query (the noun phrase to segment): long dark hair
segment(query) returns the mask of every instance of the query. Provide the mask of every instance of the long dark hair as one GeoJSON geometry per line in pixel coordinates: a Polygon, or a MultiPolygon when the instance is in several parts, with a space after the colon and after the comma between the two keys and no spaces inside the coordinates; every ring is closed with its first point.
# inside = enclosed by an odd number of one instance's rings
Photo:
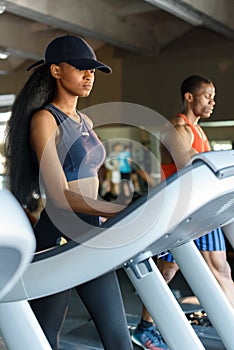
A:
{"type": "Polygon", "coordinates": [[[6,175],[9,181],[9,188],[22,205],[30,208],[33,204],[34,210],[37,206],[37,202],[40,197],[39,182],[39,170],[37,163],[33,157],[33,153],[30,144],[30,122],[34,113],[52,100],[55,94],[56,84],[54,79],[50,73],[49,65],[43,65],[36,69],[29,78],[17,97],[13,105],[11,116],[7,124],[6,129],[4,150],[6,158],[6,175]]]}

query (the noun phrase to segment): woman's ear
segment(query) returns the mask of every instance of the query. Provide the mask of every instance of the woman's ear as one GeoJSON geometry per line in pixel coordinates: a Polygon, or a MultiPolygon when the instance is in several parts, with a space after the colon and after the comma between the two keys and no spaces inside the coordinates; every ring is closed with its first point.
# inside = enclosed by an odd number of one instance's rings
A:
{"type": "Polygon", "coordinates": [[[184,95],[184,100],[187,102],[191,103],[193,100],[193,94],[189,92],[186,92],[184,95]]]}
{"type": "Polygon", "coordinates": [[[60,79],[60,66],[55,64],[51,64],[50,69],[51,75],[56,79],[60,79]]]}

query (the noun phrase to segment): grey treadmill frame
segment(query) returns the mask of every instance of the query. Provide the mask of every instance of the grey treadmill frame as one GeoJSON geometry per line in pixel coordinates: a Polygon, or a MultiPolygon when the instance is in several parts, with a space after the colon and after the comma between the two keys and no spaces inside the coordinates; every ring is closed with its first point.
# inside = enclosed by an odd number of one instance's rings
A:
{"type": "Polygon", "coordinates": [[[64,248],[57,249],[39,254],[17,284],[0,303],[0,328],[9,345],[9,350],[18,350],[19,343],[25,350],[29,349],[27,334],[31,331],[31,345],[34,350],[46,350],[51,348],[45,343],[41,344],[41,334],[31,313],[27,306],[27,300],[54,293],[74,286],[96,277],[101,274],[121,266],[125,266],[129,277],[148,309],[157,321],[159,328],[168,344],[172,350],[188,349],[193,350],[199,350],[204,348],[191,326],[188,322],[166,283],[149,256],[147,266],[140,279],[131,267],[141,254],[149,251],[151,256],[169,248],[172,251],[182,271],[186,276],[194,289],[197,284],[196,293],[202,301],[202,305],[212,318],[216,318],[215,327],[227,349],[231,350],[233,343],[234,312],[223,293],[220,289],[204,262],[199,256],[191,240],[217,227],[231,222],[233,218],[234,200],[234,153],[229,151],[209,152],[194,158],[192,164],[180,171],[166,182],[161,184],[146,198],[141,199],[112,220],[95,235],[95,229],[89,240],[80,244],[71,243],[64,248]],[[202,215],[202,209],[208,207],[210,202],[217,211],[213,216],[202,215]],[[212,311],[212,301],[219,300],[219,308],[212,311]],[[194,263],[200,272],[199,277],[203,283],[198,283],[196,269],[192,268],[194,263]],[[195,219],[200,213],[200,233],[197,221],[192,219],[195,212],[195,219]],[[85,272],[76,269],[80,261],[85,267],[85,272]],[[40,271],[47,271],[51,272],[50,276],[41,275],[40,271]],[[182,203],[186,198],[186,205],[181,208],[176,205],[182,203]],[[58,273],[57,264],[63,268],[58,273]],[[202,296],[209,293],[209,300],[202,296]],[[187,258],[183,257],[185,250],[188,254],[187,258]],[[19,327],[19,323],[24,325],[23,330],[19,327]],[[164,205],[158,209],[157,203],[164,205]],[[88,259],[92,255],[92,265],[88,259]],[[42,280],[38,281],[38,276],[42,276],[42,280]],[[16,315],[17,307],[21,311],[16,315]],[[216,208],[221,204],[221,211],[216,208]],[[165,313],[170,317],[162,317],[165,313]],[[224,319],[219,315],[226,315],[224,319]],[[30,324],[36,325],[31,328],[30,324]],[[14,324],[16,318],[18,323],[14,324]]]}

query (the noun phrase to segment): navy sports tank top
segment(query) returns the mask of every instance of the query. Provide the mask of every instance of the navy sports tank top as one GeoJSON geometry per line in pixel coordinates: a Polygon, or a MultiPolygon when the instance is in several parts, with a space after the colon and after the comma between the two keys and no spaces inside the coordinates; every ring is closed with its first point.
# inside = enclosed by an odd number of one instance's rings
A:
{"type": "Polygon", "coordinates": [[[80,113],[79,114],[81,120],[80,123],[73,120],[60,110],[50,103],[43,108],[51,112],[55,119],[60,129],[60,139],[56,147],[60,161],[64,171],[67,181],[73,181],[79,179],[90,177],[96,177],[99,169],[105,158],[105,149],[94,131],[90,127],[80,113]]]}

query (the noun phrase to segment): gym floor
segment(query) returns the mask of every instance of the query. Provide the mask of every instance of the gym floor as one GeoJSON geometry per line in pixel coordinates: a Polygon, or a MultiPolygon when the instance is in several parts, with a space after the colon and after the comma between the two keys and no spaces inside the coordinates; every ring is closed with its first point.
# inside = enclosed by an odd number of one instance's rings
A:
{"type": "MultiPolygon", "coordinates": [[[[99,337],[91,320],[77,294],[72,292],[70,305],[67,317],[62,331],[61,342],[61,350],[103,350],[99,337]]],[[[121,288],[126,311],[130,333],[132,332],[140,319],[142,304],[134,288],[130,282],[124,271],[121,269],[117,271],[121,288]]],[[[207,332],[208,338],[200,338],[206,350],[225,350],[225,348],[219,339],[216,333],[212,327],[199,327],[198,331],[207,332]]],[[[170,286],[174,294],[177,298],[181,298],[194,295],[179,271],[170,286]]],[[[134,346],[134,350],[140,350],[139,346],[134,346]]],[[[187,304],[188,310],[194,305],[187,304]]]]}

